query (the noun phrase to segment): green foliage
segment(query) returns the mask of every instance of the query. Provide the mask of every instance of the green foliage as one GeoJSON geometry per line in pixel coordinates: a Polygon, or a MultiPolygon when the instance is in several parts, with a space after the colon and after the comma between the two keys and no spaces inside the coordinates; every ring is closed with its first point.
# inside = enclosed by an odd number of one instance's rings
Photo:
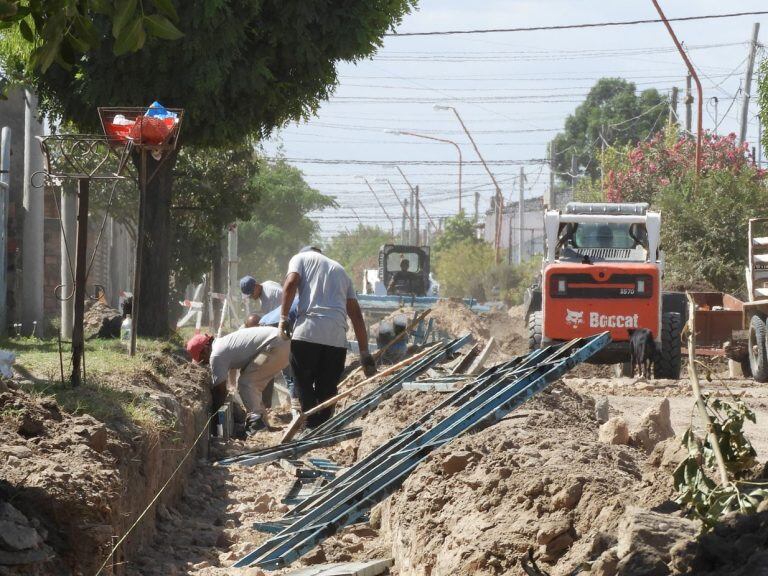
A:
{"type": "Polygon", "coordinates": [[[692,177],[664,188],[653,203],[662,211],[662,246],[665,250],[667,265],[666,280],[684,285],[695,285],[702,280],[719,290],[734,293],[741,293],[745,284],[744,267],[747,260],[747,224],[749,218],[768,215],[768,190],[763,182],[754,179],[754,172],[750,170],[737,173],[726,171],[713,171],[700,179],[698,190],[694,195],[694,183],[692,177]]]}
{"type": "Polygon", "coordinates": [[[718,485],[710,476],[716,462],[710,434],[703,441],[695,435],[692,428],[688,428],[681,441],[688,451],[688,455],[675,470],[673,476],[678,495],[676,502],[684,506],[688,515],[701,521],[705,530],[713,528],[722,516],[730,512],[754,513],[761,501],[768,497],[768,490],[759,487],[755,488],[756,484],[742,480],[756,464],[756,452],[744,434],[743,427],[746,420],[756,423],[755,414],[739,398],[732,403],[715,399],[711,401],[704,396],[706,407],[712,421],[712,431],[717,439],[729,478],[727,483],[718,485]]]}
{"type": "Polygon", "coordinates": [[[525,290],[532,285],[541,268],[541,262],[538,258],[524,262],[520,265],[499,264],[493,267],[486,274],[483,281],[487,292],[499,293],[493,299],[500,299],[510,306],[521,304],[524,298],[525,290]]]}
{"type": "Polygon", "coordinates": [[[599,154],[604,142],[610,146],[636,143],[649,137],[654,131],[663,127],[663,119],[667,112],[667,99],[655,89],[647,89],[637,95],[635,84],[620,78],[602,78],[592,87],[585,100],[566,120],[564,132],[557,135],[554,140],[556,149],[555,168],[560,174],[571,172],[571,157],[576,156],[577,170],[595,179],[599,174],[599,154]]]}
{"type": "Polygon", "coordinates": [[[282,280],[289,260],[302,246],[316,242],[319,229],[317,222],[308,217],[309,213],[336,206],[333,199],[310,187],[303,178],[301,171],[282,160],[262,164],[259,172],[252,180],[251,184],[256,196],[247,206],[248,218],[238,225],[239,250],[241,259],[240,270],[258,278],[282,280]]]}
{"type": "Polygon", "coordinates": [[[437,236],[432,244],[432,254],[437,255],[446,250],[460,243],[480,243],[483,241],[479,239],[478,240],[474,222],[466,216],[465,212],[463,210],[458,214],[446,219],[443,231],[437,236]]]}
{"type": "Polygon", "coordinates": [[[481,301],[485,301],[487,296],[483,282],[484,277],[494,265],[495,255],[493,248],[485,242],[478,242],[473,239],[465,239],[449,246],[439,251],[433,266],[440,284],[441,295],[449,297],[473,297],[481,301]]]}
{"type": "MultiPolygon", "coordinates": [[[[353,61],[372,55],[381,44],[381,37],[415,6],[415,0],[341,0],[331,3],[297,0],[200,0],[179,5],[177,28],[186,34],[174,42],[146,36],[141,51],[130,51],[137,43],[119,41],[126,34],[140,38],[145,27],[152,28],[134,6],[148,6],[148,1],[136,4],[136,0],[118,0],[104,3],[122,7],[111,16],[93,13],[92,18],[102,41],[68,69],[53,67],[33,78],[44,107],[63,119],[73,120],[82,131],[98,129],[96,111],[98,106],[146,106],[153,100],[186,109],[182,135],[185,144],[231,146],[249,136],[263,136],[291,120],[307,119],[337,84],[337,61],[353,61]],[[116,58],[115,51],[126,48],[127,52],[116,58]]],[[[158,14],[169,18],[159,7],[169,1],[155,2],[158,14]]],[[[21,69],[28,78],[30,71],[21,69]]]]}
{"type": "Polygon", "coordinates": [[[743,269],[747,258],[747,223],[749,218],[768,215],[768,192],[764,171],[754,166],[746,155],[746,147],[737,144],[734,134],[722,136],[707,133],[702,142],[703,171],[697,182],[695,166],[695,145],[693,139],[678,135],[675,127],[670,128],[635,146],[609,151],[602,160],[605,174],[605,196],[610,201],[646,202],[662,212],[662,247],[665,251],[667,262],[665,279],[679,285],[696,285],[703,281],[718,290],[737,293],[744,285],[743,269]]]}
{"type": "Polygon", "coordinates": [[[364,269],[378,268],[378,255],[380,247],[385,244],[391,242],[391,236],[388,232],[378,227],[359,224],[355,230],[338,234],[332,238],[326,247],[325,253],[342,264],[355,283],[360,282],[364,269]]]}
{"type": "Polygon", "coordinates": [[[98,49],[105,42],[110,42],[115,56],[142,49],[148,37],[176,41],[184,35],[177,27],[179,17],[172,0],[151,0],[145,3],[134,0],[18,0],[0,0],[0,29],[4,33],[22,39],[26,45],[23,51],[16,53],[16,67],[27,74],[44,73],[56,62],[63,69],[72,69],[84,54],[98,49]]]}
{"type": "Polygon", "coordinates": [[[248,144],[231,149],[207,148],[186,148],[181,151],[175,169],[176,184],[174,202],[172,266],[178,286],[183,286],[189,282],[198,282],[202,274],[210,270],[212,259],[226,233],[226,226],[238,220],[250,218],[256,208],[260,195],[257,172],[259,168],[255,154],[248,144]]]}

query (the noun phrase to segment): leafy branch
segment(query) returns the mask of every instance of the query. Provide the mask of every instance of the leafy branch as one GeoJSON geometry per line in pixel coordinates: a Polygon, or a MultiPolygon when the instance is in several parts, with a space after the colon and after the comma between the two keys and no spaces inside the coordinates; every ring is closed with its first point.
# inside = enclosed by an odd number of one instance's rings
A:
{"type": "Polygon", "coordinates": [[[678,492],[677,502],[686,508],[688,515],[700,520],[705,530],[712,529],[723,515],[731,512],[754,513],[762,500],[768,498],[768,491],[758,483],[745,481],[744,477],[756,464],[756,451],[742,430],[746,421],[756,422],[755,414],[741,399],[734,396],[732,403],[716,399],[710,401],[709,396],[701,394],[694,353],[695,327],[695,305],[689,294],[689,303],[689,373],[698,411],[707,434],[703,440],[697,437],[691,425],[684,434],[682,444],[688,449],[688,456],[682,461],[673,474],[675,486],[678,492]],[[719,485],[711,476],[712,469],[717,469],[720,480],[719,485]]]}

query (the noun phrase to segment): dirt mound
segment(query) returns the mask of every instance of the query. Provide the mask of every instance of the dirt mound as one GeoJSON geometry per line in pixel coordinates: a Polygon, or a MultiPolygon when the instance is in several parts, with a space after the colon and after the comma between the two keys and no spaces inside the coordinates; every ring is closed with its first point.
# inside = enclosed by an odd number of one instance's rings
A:
{"type": "Polygon", "coordinates": [[[752,515],[742,515],[732,514],[727,517],[709,533],[696,540],[678,544],[672,551],[672,565],[676,574],[703,576],[748,576],[768,574],[768,510],[752,515]]]}
{"type": "MultiPolygon", "coordinates": [[[[45,392],[56,394],[56,398],[43,396],[40,392],[28,393],[40,381],[9,382],[0,395],[0,499],[13,505],[0,508],[0,522],[10,522],[12,539],[0,546],[0,573],[32,575],[95,574],[117,538],[123,534],[162,486],[201,429],[206,418],[207,374],[198,367],[178,364],[170,354],[151,362],[171,374],[167,378],[147,367],[122,370],[118,373],[91,372],[91,381],[74,390],[52,382],[45,392]]],[[[121,547],[114,561],[119,564],[127,560],[154,534],[153,510],[121,547]]],[[[171,502],[195,459],[193,455],[159,501],[171,502]]],[[[204,456],[206,445],[201,444],[199,454],[204,456]]]]}
{"type": "Polygon", "coordinates": [[[452,337],[458,337],[470,332],[476,340],[485,342],[490,336],[490,331],[487,320],[475,312],[471,311],[463,302],[445,299],[439,301],[433,308],[428,318],[432,318],[436,329],[452,337]]]}
{"type": "Polygon", "coordinates": [[[410,391],[401,391],[393,397],[383,402],[373,411],[360,420],[363,431],[358,451],[358,458],[362,458],[393,437],[405,427],[445,399],[445,394],[410,391]]]}
{"type": "Polygon", "coordinates": [[[666,481],[653,482],[655,471],[645,464],[646,454],[629,447],[602,444],[598,440],[598,424],[594,417],[594,402],[559,384],[550,393],[540,394],[511,418],[462,438],[436,452],[411,475],[402,489],[382,509],[382,529],[393,540],[393,553],[401,576],[413,574],[500,574],[520,571],[519,560],[532,546],[544,567],[554,576],[569,574],[582,562],[592,560],[615,543],[616,526],[627,505],[652,506],[665,501],[670,489],[666,481]]]}
{"type": "MultiPolygon", "coordinates": [[[[19,542],[3,564],[27,564],[22,560],[43,560],[29,574],[57,574],[61,567],[85,567],[78,561],[85,556],[103,557],[112,536],[111,526],[120,510],[121,480],[114,470],[116,456],[121,450],[118,437],[101,423],[88,415],[74,417],[62,412],[52,399],[38,399],[20,391],[10,390],[0,395],[0,493],[2,499],[13,503],[14,511],[28,518],[28,527],[17,517],[15,534],[27,534],[26,542],[19,542]],[[54,571],[48,563],[47,557],[58,568],[54,571]],[[40,551],[49,551],[38,559],[40,551]]],[[[99,566],[89,563],[90,572],[99,566]]],[[[5,510],[13,517],[13,511],[5,510]]]]}

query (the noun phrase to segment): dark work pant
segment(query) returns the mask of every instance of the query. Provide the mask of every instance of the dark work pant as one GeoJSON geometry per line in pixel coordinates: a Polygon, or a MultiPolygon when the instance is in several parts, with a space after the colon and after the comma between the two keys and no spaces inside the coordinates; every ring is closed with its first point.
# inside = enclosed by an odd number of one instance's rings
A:
{"type": "MultiPolygon", "coordinates": [[[[344,370],[347,348],[339,348],[295,339],[291,343],[290,365],[293,372],[296,388],[303,411],[307,411],[337,394],[339,381],[344,370]]],[[[306,425],[310,428],[317,427],[333,416],[334,408],[330,407],[308,417],[306,425]]]]}

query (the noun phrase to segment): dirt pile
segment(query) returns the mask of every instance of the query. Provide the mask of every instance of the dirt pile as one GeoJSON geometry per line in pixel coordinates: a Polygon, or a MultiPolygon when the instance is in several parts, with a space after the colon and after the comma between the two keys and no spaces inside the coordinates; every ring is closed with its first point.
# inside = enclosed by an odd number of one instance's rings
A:
{"type": "MultiPolygon", "coordinates": [[[[118,522],[120,512],[121,478],[115,472],[118,457],[123,450],[116,434],[90,416],[72,416],[62,412],[56,402],[50,399],[38,399],[20,391],[10,390],[0,395],[0,494],[5,501],[14,503],[5,507],[2,514],[14,524],[3,532],[16,541],[4,555],[2,564],[11,565],[16,564],[27,565],[20,574],[59,574],[87,566],[79,560],[89,555],[103,558],[113,534],[112,525],[118,522]]],[[[98,568],[92,563],[88,563],[88,569],[98,568]]]]}
{"type": "Polygon", "coordinates": [[[399,393],[383,402],[373,411],[360,420],[360,424],[363,428],[363,433],[359,444],[358,457],[362,458],[396,435],[404,428],[446,398],[445,394],[419,392],[415,391],[400,391],[399,393]]]}
{"type": "Polygon", "coordinates": [[[768,509],[763,505],[761,511],[753,515],[729,515],[709,533],[698,539],[680,543],[672,549],[672,561],[673,573],[691,576],[762,576],[768,574],[768,509]]]}
{"type": "Polygon", "coordinates": [[[436,452],[411,475],[401,491],[382,507],[382,528],[392,540],[392,549],[400,575],[499,574],[520,572],[519,561],[532,546],[541,564],[554,576],[569,574],[582,562],[594,560],[614,544],[618,522],[628,505],[648,507],[664,502],[672,489],[664,475],[646,463],[646,454],[631,447],[602,444],[598,439],[598,424],[594,417],[594,401],[558,384],[551,392],[537,396],[512,418],[462,438],[436,452]]]}
{"type": "MultiPolygon", "coordinates": [[[[105,383],[82,385],[78,392],[83,398],[83,406],[98,405],[107,416],[101,421],[88,414],[71,414],[62,409],[54,398],[26,392],[13,382],[0,396],[0,500],[11,504],[0,510],[0,522],[12,536],[8,543],[0,544],[0,574],[48,575],[65,574],[95,574],[116,540],[124,533],[163,485],[197,435],[207,417],[204,391],[207,383],[203,370],[178,366],[168,355],[164,361],[174,376],[166,378],[147,369],[116,376],[114,389],[105,383]]],[[[148,520],[141,523],[117,553],[115,561],[118,565],[129,558],[155,534],[152,510],[148,520]]],[[[161,503],[173,501],[195,459],[194,454],[181,473],[164,492],[161,503]]],[[[206,454],[207,444],[202,443],[199,455],[206,454]]]]}

